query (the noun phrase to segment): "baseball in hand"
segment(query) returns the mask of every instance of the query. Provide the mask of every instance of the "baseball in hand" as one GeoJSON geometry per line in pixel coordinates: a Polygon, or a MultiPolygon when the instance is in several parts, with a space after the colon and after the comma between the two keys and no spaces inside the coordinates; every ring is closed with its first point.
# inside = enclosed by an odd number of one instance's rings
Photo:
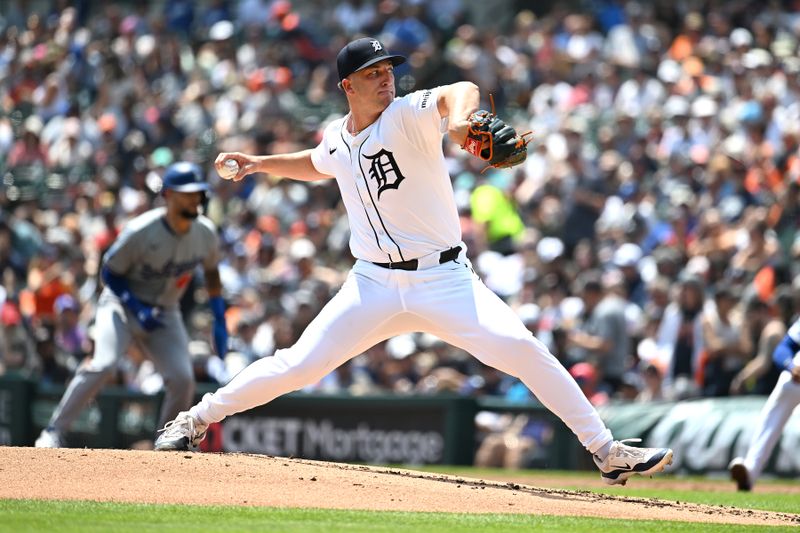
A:
{"type": "Polygon", "coordinates": [[[240,169],[239,163],[234,159],[226,159],[221,170],[219,171],[220,175],[223,179],[231,179],[235,177],[238,173],[240,169]]]}

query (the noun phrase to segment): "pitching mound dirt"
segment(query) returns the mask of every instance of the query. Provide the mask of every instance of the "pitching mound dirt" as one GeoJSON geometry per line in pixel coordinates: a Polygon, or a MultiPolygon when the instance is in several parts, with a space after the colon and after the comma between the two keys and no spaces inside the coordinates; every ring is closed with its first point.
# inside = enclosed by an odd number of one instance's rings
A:
{"type": "Polygon", "coordinates": [[[394,469],[241,454],[163,453],[130,450],[46,449],[0,447],[0,498],[55,499],[182,504],[204,504],[469,513],[514,513],[603,517],[619,519],[644,519],[762,525],[800,525],[800,515],[796,515],[692,504],[535,487],[511,482],[491,481],[394,469]]]}

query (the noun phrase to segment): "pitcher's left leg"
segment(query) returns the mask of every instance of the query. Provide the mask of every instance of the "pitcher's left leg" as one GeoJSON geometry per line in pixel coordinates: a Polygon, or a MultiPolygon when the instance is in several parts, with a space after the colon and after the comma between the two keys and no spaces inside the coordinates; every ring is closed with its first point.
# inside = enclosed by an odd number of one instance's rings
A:
{"type": "Polygon", "coordinates": [[[418,283],[418,288],[408,300],[409,310],[425,317],[437,330],[429,332],[467,351],[484,363],[520,379],[548,409],[561,418],[590,452],[594,453],[612,440],[612,435],[576,383],[561,364],[548,350],[524,325],[510,307],[467,270],[459,273],[458,266],[448,272],[443,265],[427,273],[418,283]]]}
{"type": "Polygon", "coordinates": [[[421,275],[406,300],[410,311],[419,314],[432,324],[430,332],[455,345],[467,350],[483,362],[509,374],[519,377],[546,407],[556,414],[576,434],[580,441],[591,453],[605,483],[611,485],[624,485],[628,478],[636,474],[649,475],[662,471],[672,460],[672,450],[665,448],[644,448],[628,446],[624,441],[616,441],[573,379],[545,346],[528,331],[514,312],[474,275],[465,275],[465,271],[443,266],[421,275]]]}

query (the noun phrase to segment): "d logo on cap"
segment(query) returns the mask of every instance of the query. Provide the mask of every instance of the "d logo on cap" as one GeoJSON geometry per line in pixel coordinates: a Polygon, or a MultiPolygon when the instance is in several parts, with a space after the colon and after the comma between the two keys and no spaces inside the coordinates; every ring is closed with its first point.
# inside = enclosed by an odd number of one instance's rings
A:
{"type": "Polygon", "coordinates": [[[384,47],[377,39],[367,37],[352,41],[342,48],[337,57],[337,66],[340,81],[346,78],[356,71],[363,69],[371,65],[384,60],[391,60],[393,67],[405,63],[406,59],[403,55],[389,54],[384,47]]]}

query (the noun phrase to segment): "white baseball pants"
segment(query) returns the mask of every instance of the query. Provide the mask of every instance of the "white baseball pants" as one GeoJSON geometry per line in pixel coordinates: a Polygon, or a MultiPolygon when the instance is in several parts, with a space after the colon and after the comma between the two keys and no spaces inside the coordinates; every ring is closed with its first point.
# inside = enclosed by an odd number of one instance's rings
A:
{"type": "Polygon", "coordinates": [[[763,407],[759,416],[759,420],[749,446],[744,462],[753,483],[760,477],[781,435],[783,429],[795,408],[800,402],[800,385],[792,380],[790,372],[786,371],[780,373],[779,379],[763,407]]]}
{"type": "Polygon", "coordinates": [[[295,345],[251,364],[215,393],[207,394],[190,411],[191,415],[208,424],[268,402],[279,396],[316,382],[342,364],[381,341],[403,333],[427,332],[472,354],[484,363],[521,379],[544,405],[564,421],[592,454],[612,440],[611,434],[568,372],[547,349],[523,324],[513,310],[479,280],[462,251],[458,259],[425,270],[413,271],[391,270],[360,260],[356,262],[345,283],[303,333],[295,345]]]}

